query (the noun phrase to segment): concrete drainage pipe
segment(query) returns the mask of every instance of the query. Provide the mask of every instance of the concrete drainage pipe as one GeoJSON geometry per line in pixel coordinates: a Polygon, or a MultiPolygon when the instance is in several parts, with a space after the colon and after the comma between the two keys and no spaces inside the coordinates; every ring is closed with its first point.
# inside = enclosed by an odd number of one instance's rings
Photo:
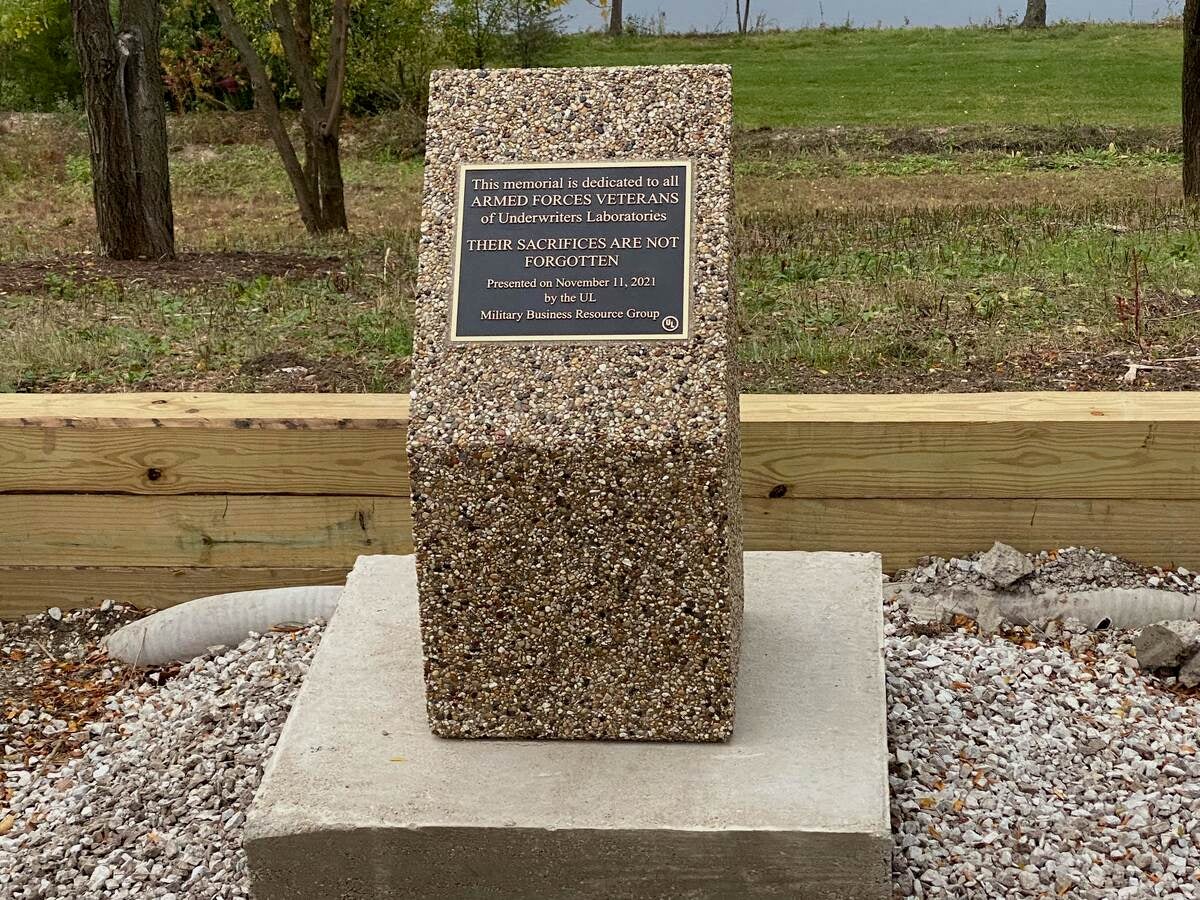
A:
{"type": "Polygon", "coordinates": [[[342,586],[306,586],[239,592],[208,596],[183,603],[126,625],[105,638],[102,644],[109,656],[131,665],[148,666],[187,661],[215,646],[236,646],[252,632],[261,633],[281,624],[302,623],[319,618],[328,620],[335,609],[342,590],[342,586]]]}
{"type": "Polygon", "coordinates": [[[1048,621],[1074,619],[1094,629],[1136,629],[1160,621],[1200,620],[1200,595],[1150,588],[1107,588],[1065,593],[1052,591],[1036,594],[1018,594],[993,590],[975,585],[958,585],[931,595],[917,594],[906,584],[897,585],[895,596],[918,621],[949,621],[952,615],[959,614],[975,620],[984,633],[993,633],[1005,624],[1044,626],[1048,621]]]}

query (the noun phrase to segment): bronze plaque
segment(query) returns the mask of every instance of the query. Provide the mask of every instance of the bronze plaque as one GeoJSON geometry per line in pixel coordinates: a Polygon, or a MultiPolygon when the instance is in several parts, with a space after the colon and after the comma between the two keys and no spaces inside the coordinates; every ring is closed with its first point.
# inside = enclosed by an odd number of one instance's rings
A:
{"type": "Polygon", "coordinates": [[[692,184],[690,161],[623,161],[460,165],[456,211],[455,262],[450,327],[451,341],[528,341],[679,340],[688,338],[691,284],[692,184]]]}

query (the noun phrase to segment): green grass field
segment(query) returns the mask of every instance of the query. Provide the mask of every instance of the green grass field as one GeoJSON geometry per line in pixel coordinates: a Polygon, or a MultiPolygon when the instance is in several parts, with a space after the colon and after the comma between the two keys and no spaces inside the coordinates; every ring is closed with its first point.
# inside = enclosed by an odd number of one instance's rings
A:
{"type": "MultiPolygon", "coordinates": [[[[1131,362],[1156,362],[1136,376],[1136,388],[1200,388],[1200,210],[1180,197],[1177,28],[1068,25],[1035,36],[1006,30],[815,32],[708,38],[571,38],[565,60],[595,63],[727,60],[734,64],[741,125],[736,138],[736,264],[743,387],[762,391],[909,391],[997,389],[1120,389],[1131,362]]],[[[422,162],[405,153],[404,127],[387,116],[348,123],[344,156],[351,235],[313,241],[303,233],[286,180],[261,127],[245,114],[191,114],[171,119],[171,161],[179,250],[186,255],[172,273],[107,266],[95,258],[86,131],[78,114],[0,120],[0,390],[407,390],[422,162]]]]}
{"type": "Polygon", "coordinates": [[[736,117],[743,126],[808,126],[834,124],[919,125],[1083,123],[1121,125],[1161,125],[1179,122],[1181,33],[1177,28],[1117,25],[1065,25],[1035,33],[1014,29],[972,29],[816,30],[744,36],[628,37],[615,40],[596,35],[572,36],[555,62],[566,65],[631,65],[677,63],[728,63],[734,68],[736,117]]]}

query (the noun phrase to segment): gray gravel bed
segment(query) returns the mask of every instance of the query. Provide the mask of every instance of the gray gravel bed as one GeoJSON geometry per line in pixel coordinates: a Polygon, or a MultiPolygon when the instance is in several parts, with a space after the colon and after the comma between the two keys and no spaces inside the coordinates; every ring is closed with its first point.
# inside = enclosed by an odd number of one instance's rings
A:
{"type": "Polygon", "coordinates": [[[0,820],[8,823],[0,843],[0,898],[66,898],[118,900],[135,897],[233,899],[250,896],[241,838],[245,812],[320,639],[320,625],[311,625],[297,631],[252,637],[236,648],[196,658],[160,687],[146,682],[108,698],[110,717],[89,724],[90,741],[82,746],[83,755],[52,771],[8,773],[14,791],[0,820]]]}
{"type": "Polygon", "coordinates": [[[1170,681],[1155,680],[1139,670],[1132,655],[1132,632],[1088,632],[1081,626],[1054,626],[1040,643],[1021,631],[982,639],[966,628],[930,636],[893,605],[886,627],[893,828],[897,843],[893,862],[896,897],[980,898],[1003,897],[1140,898],[1196,898],[1200,890],[1200,695],[1173,691],[1170,681]]]}
{"type": "MultiPolygon", "coordinates": [[[[1138,670],[1131,632],[1099,631],[1055,623],[1035,636],[1019,629],[983,638],[973,627],[949,628],[913,622],[901,607],[888,603],[886,629],[895,891],[896,897],[962,898],[1200,898],[1200,694],[1138,670]]],[[[245,811],[320,638],[319,624],[291,633],[271,633],[187,664],[160,685],[142,678],[104,700],[107,714],[89,722],[78,757],[57,768],[32,770],[7,766],[7,802],[0,789],[0,899],[163,897],[190,900],[248,897],[247,873],[240,843],[245,811]]],[[[1149,577],[1120,561],[1109,566],[1128,579],[1149,577]]],[[[0,740],[18,734],[15,724],[0,722],[0,740]]]]}
{"type": "MultiPolygon", "coordinates": [[[[1142,566],[1096,548],[1068,547],[1025,554],[1033,570],[1022,582],[1033,593],[1051,589],[1074,591],[1102,588],[1158,588],[1184,593],[1200,592],[1200,574],[1181,567],[1173,569],[1154,566],[1142,566]]],[[[981,571],[980,561],[987,554],[980,552],[958,558],[925,557],[915,567],[897,572],[892,581],[911,583],[917,592],[932,593],[960,585],[991,586],[992,582],[981,571]]]]}

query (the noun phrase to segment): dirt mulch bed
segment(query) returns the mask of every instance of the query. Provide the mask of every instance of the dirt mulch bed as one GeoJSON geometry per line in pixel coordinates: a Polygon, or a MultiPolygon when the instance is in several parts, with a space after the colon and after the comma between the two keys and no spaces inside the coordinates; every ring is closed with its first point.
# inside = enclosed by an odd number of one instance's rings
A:
{"type": "MultiPolygon", "coordinates": [[[[824,373],[810,366],[778,364],[743,364],[740,368],[742,390],[749,393],[957,393],[1019,391],[1200,391],[1200,362],[1164,364],[1162,369],[1140,370],[1131,383],[1123,379],[1129,369],[1128,355],[1097,355],[1084,352],[1046,354],[1033,352],[1010,358],[998,367],[973,366],[927,371],[898,367],[875,367],[854,372],[834,371],[824,373]]],[[[379,371],[347,358],[314,359],[289,351],[275,351],[247,361],[234,371],[154,375],[133,388],[142,391],[276,392],[281,393],[403,391],[409,390],[410,360],[396,359],[379,371]]],[[[113,391],[114,387],[47,378],[18,385],[18,392],[72,393],[113,391]]]]}
{"type": "Polygon", "coordinates": [[[143,286],[155,288],[184,288],[198,285],[248,280],[261,276],[300,279],[332,276],[341,273],[341,258],[288,253],[247,252],[226,252],[222,253],[184,253],[171,260],[115,260],[92,254],[76,254],[52,259],[0,264],[0,294],[45,294],[57,283],[68,281],[80,286],[110,280],[128,286],[143,286]]]}
{"type": "Polygon", "coordinates": [[[1180,130],[1176,127],[1060,125],[1031,125],[965,125],[938,127],[897,126],[893,127],[847,126],[819,127],[761,127],[738,130],[735,135],[736,150],[747,159],[769,159],[807,153],[860,153],[872,156],[887,156],[899,154],[941,154],[961,152],[997,152],[1041,155],[1113,147],[1125,151],[1161,150],[1179,152],[1182,146],[1180,130]]]}
{"type": "Polygon", "coordinates": [[[926,371],[896,367],[869,368],[858,372],[823,372],[804,365],[744,365],[741,370],[743,390],[774,393],[954,393],[1023,391],[1200,391],[1200,360],[1157,364],[1159,368],[1139,370],[1131,382],[1127,380],[1131,361],[1143,361],[1134,354],[1112,353],[1101,355],[1085,352],[1042,351],[1011,356],[1000,365],[992,367],[967,366],[926,371]]]}
{"type": "Polygon", "coordinates": [[[343,357],[316,359],[291,351],[274,351],[249,360],[240,365],[239,376],[254,378],[254,390],[261,392],[293,393],[306,392],[365,392],[368,385],[382,378],[391,384],[393,390],[402,390],[412,367],[408,359],[394,360],[386,366],[384,372],[376,373],[360,362],[343,357]]]}
{"type": "MultiPolygon", "coordinates": [[[[17,786],[27,769],[52,767],[80,754],[79,747],[89,739],[89,724],[111,717],[105,701],[122,688],[133,685],[148,675],[156,683],[161,675],[144,670],[133,670],[109,660],[100,647],[102,637],[152,611],[106,601],[102,608],[64,612],[58,608],[19,621],[0,621],[0,772],[16,768],[17,786]]],[[[5,805],[14,786],[0,778],[0,809],[5,805]]]]}
{"type": "Polygon", "coordinates": [[[345,393],[404,392],[408,390],[411,365],[409,359],[395,359],[376,369],[356,360],[340,357],[314,359],[293,351],[276,351],[253,358],[227,371],[169,373],[155,374],[130,386],[117,386],[107,383],[95,383],[57,376],[19,381],[15,387],[15,393],[108,393],[125,390],[148,392],[287,393],[345,393]]]}

